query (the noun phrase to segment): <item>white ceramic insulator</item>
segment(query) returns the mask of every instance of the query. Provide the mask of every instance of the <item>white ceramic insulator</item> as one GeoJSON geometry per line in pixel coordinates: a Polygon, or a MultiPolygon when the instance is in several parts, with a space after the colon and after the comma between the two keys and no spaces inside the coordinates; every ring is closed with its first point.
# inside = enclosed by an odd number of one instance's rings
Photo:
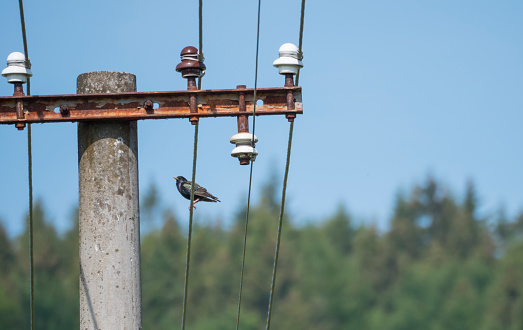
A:
{"type": "MultiPolygon", "coordinates": [[[[235,144],[251,144],[253,135],[250,133],[246,132],[244,133],[239,133],[232,136],[230,140],[230,143],[235,144]]],[[[256,136],[254,136],[254,141],[255,143],[259,141],[258,140],[256,136]]]]}
{"type": "MultiPolygon", "coordinates": [[[[254,161],[258,153],[256,149],[252,147],[252,141],[253,135],[250,133],[239,133],[230,138],[230,142],[236,146],[231,153],[231,156],[239,158],[245,158],[247,157],[254,161]]],[[[258,142],[258,138],[254,135],[254,143],[258,142]]]]}
{"type": "Polygon", "coordinates": [[[277,67],[280,74],[287,74],[285,73],[297,74],[298,70],[304,66],[301,60],[298,55],[298,48],[294,44],[290,43],[286,43],[281,46],[279,50],[279,58],[273,62],[273,66],[277,67]]]}
{"type": "Polygon", "coordinates": [[[25,55],[19,52],[12,52],[7,58],[7,67],[2,72],[2,76],[6,77],[9,83],[16,83],[18,82],[23,83],[27,83],[27,78],[32,76],[31,70],[25,66],[25,55]]]}
{"type": "Polygon", "coordinates": [[[249,145],[240,145],[233,149],[232,153],[231,151],[231,156],[239,158],[249,157],[251,160],[255,160],[255,159],[258,154],[257,150],[251,146],[249,145]]]}

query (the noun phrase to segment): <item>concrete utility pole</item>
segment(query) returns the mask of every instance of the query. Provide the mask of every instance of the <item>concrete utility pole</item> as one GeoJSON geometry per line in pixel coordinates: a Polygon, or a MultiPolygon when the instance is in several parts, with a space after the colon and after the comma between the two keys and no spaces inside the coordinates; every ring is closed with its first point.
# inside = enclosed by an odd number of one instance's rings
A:
{"type": "MultiPolygon", "coordinates": [[[[111,121],[87,121],[78,123],[79,180],[80,284],[80,329],[141,329],[140,241],[138,171],[137,120],[111,121]]],[[[77,94],[136,92],[136,78],[134,74],[102,71],[80,74],[77,80],[77,94]]]]}

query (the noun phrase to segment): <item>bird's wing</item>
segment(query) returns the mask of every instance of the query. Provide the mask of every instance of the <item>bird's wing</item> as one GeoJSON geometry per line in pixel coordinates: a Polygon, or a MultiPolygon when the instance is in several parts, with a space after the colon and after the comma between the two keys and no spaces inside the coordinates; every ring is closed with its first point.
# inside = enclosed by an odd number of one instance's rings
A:
{"type": "Polygon", "coordinates": [[[206,188],[203,187],[197,184],[196,183],[195,189],[195,193],[197,192],[201,194],[205,193],[207,192],[206,188]]]}
{"type": "MultiPolygon", "coordinates": [[[[201,186],[196,183],[195,186],[195,195],[204,195],[208,192],[207,191],[205,188],[201,186]]],[[[187,181],[182,184],[185,190],[186,189],[190,194],[192,187],[192,183],[191,181],[187,181]]]]}
{"type": "MultiPolygon", "coordinates": [[[[213,201],[219,201],[219,199],[208,192],[207,189],[201,186],[196,183],[195,186],[195,193],[194,191],[195,196],[202,198],[208,198],[212,200],[213,201]]],[[[184,183],[183,184],[184,188],[188,191],[189,197],[191,190],[192,182],[188,181],[184,183]]]]}
{"type": "Polygon", "coordinates": [[[181,184],[182,189],[190,194],[192,187],[192,182],[190,181],[186,181],[181,184]]]}

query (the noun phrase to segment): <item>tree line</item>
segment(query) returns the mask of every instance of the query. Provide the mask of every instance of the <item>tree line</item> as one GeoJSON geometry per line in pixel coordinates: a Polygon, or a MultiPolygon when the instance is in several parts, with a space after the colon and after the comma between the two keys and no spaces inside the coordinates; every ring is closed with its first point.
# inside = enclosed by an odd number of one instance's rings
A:
{"type": "MultiPolygon", "coordinates": [[[[397,195],[388,230],[382,232],[372,224],[356,224],[343,205],[324,221],[298,225],[287,217],[284,222],[271,326],[276,329],[523,329],[523,212],[511,220],[502,212],[488,218],[479,217],[477,196],[473,185],[468,185],[464,195],[457,198],[436,180],[429,178],[406,193],[397,195]]],[[[199,224],[197,217],[193,230],[187,320],[187,329],[233,329],[236,323],[245,213],[245,207],[238,212],[232,225],[224,228],[216,218],[199,224]]],[[[142,198],[141,213],[145,226],[141,243],[143,329],[170,329],[181,325],[187,232],[181,226],[172,209],[162,207],[156,189],[152,185],[142,198]]],[[[78,223],[77,212],[72,216],[73,228],[59,234],[47,217],[41,202],[37,201],[34,210],[35,329],[74,329],[79,327],[79,296],[78,223]]],[[[261,201],[251,209],[247,244],[240,329],[262,329],[266,321],[279,209],[275,183],[270,183],[263,189],[261,201]]],[[[9,237],[0,221],[0,324],[2,329],[29,328],[29,279],[28,228],[18,237],[9,237]]]]}

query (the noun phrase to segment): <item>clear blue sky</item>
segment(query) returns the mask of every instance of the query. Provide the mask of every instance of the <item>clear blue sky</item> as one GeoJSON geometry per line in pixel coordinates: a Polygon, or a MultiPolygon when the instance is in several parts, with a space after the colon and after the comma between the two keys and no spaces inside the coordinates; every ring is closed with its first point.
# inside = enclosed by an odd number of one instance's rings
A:
{"type": "MultiPolygon", "coordinates": [[[[523,2],[519,1],[307,1],[304,37],[304,66],[300,80],[303,90],[304,114],[296,120],[288,194],[288,210],[299,222],[319,220],[331,214],[343,202],[358,221],[373,222],[384,228],[391,213],[395,194],[401,189],[407,189],[430,174],[443,181],[458,196],[462,195],[467,180],[473,180],[478,190],[482,214],[491,215],[503,204],[511,216],[523,209],[523,19],[523,2]]],[[[186,83],[174,69],[182,47],[198,44],[198,1],[126,0],[46,1],[24,0],[29,52],[33,66],[32,94],[75,94],[77,75],[86,72],[104,70],[131,72],[137,75],[138,91],[183,90],[186,83]]],[[[239,84],[254,85],[254,74],[257,1],[204,1],[204,51],[208,70],[203,82],[203,89],[233,88],[239,84]]],[[[33,125],[34,198],[42,198],[51,219],[62,229],[68,227],[71,212],[78,199],[76,123],[33,125]]],[[[174,186],[173,175],[191,176],[193,128],[187,120],[139,121],[139,168],[141,194],[154,182],[159,186],[164,205],[172,205],[182,220],[186,222],[188,202],[180,197],[174,186]]],[[[248,167],[241,167],[230,155],[232,147],[228,139],[237,132],[235,118],[201,120],[197,181],[223,200],[221,204],[204,204],[197,209],[197,221],[204,221],[215,214],[226,224],[245,200],[248,182],[248,167]]],[[[27,165],[26,132],[19,132],[12,126],[0,125],[0,217],[12,235],[20,232],[27,209],[27,165]]],[[[300,1],[263,0],[262,5],[258,87],[283,86],[283,79],[272,66],[280,45],[286,42],[298,43],[300,1]]],[[[284,117],[260,117],[256,126],[259,156],[255,164],[253,198],[259,198],[259,189],[274,173],[279,179],[283,177],[288,128],[284,117]]],[[[9,52],[23,51],[17,1],[2,1],[0,5],[0,64],[4,67],[9,52]]],[[[12,88],[2,76],[0,96],[12,95],[12,88]]]]}

